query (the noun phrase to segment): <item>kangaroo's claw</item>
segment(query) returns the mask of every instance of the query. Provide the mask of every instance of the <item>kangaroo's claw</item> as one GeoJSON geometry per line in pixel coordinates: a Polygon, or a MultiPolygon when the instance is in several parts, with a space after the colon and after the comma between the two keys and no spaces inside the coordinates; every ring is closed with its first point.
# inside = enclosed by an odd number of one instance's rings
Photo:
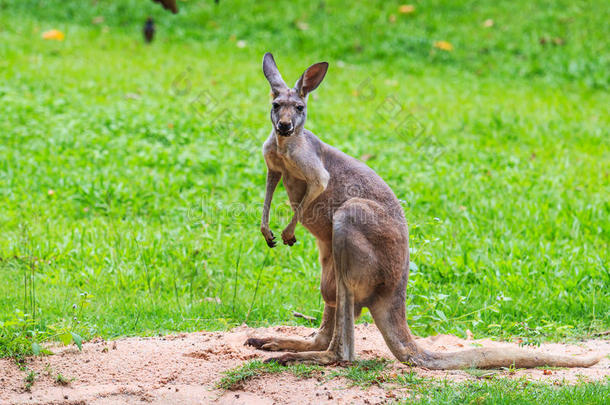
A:
{"type": "Polygon", "coordinates": [[[295,236],[292,236],[294,237],[288,239],[284,239],[283,242],[284,244],[289,246],[293,246],[297,241],[295,236]]]}
{"type": "Polygon", "coordinates": [[[261,349],[263,345],[267,344],[269,341],[269,339],[252,338],[248,338],[244,344],[244,346],[252,346],[256,348],[257,349],[261,349]]]}
{"type": "Polygon", "coordinates": [[[277,242],[276,243],[275,237],[272,231],[269,231],[270,235],[270,237],[269,238],[265,236],[265,240],[268,246],[268,247],[272,248],[276,246],[277,242]]]}
{"type": "Polygon", "coordinates": [[[290,364],[290,362],[294,361],[294,359],[291,353],[288,353],[278,357],[271,357],[265,360],[264,363],[276,363],[283,366],[290,364]]]}

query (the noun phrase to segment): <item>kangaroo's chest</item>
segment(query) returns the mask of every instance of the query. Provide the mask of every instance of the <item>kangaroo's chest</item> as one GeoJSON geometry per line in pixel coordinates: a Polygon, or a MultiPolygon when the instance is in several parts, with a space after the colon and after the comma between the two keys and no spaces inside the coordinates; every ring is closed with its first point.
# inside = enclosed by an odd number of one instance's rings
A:
{"type": "Polygon", "coordinates": [[[290,172],[286,172],[282,174],[283,184],[289,199],[294,210],[298,204],[303,198],[307,189],[307,185],[305,181],[293,176],[290,172]]]}
{"type": "MultiPolygon", "coordinates": [[[[282,176],[282,181],[290,202],[293,212],[297,208],[306,193],[307,185],[305,178],[301,172],[300,168],[291,161],[288,155],[283,155],[280,153],[276,152],[269,156],[268,162],[273,170],[281,172],[282,176]]],[[[332,215],[328,201],[328,193],[324,192],[308,208],[304,213],[302,225],[306,227],[315,237],[325,239],[327,235],[330,235],[330,229],[332,225],[332,215]]]]}
{"type": "Polygon", "coordinates": [[[275,151],[266,157],[271,169],[280,172],[282,175],[282,181],[294,210],[295,205],[301,201],[307,189],[307,185],[300,169],[291,161],[287,155],[282,154],[277,151],[275,151]]]}

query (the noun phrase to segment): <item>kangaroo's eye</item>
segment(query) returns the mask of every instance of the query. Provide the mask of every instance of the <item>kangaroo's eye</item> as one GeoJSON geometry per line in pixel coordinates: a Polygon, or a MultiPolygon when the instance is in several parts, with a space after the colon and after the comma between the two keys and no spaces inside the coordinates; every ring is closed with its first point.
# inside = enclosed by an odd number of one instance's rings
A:
{"type": "Polygon", "coordinates": [[[280,107],[279,103],[274,103],[276,102],[272,103],[272,106],[274,110],[276,110],[280,108],[280,107]]]}
{"type": "Polygon", "coordinates": [[[304,110],[304,106],[302,105],[297,105],[296,107],[297,111],[302,112],[304,110]]]}

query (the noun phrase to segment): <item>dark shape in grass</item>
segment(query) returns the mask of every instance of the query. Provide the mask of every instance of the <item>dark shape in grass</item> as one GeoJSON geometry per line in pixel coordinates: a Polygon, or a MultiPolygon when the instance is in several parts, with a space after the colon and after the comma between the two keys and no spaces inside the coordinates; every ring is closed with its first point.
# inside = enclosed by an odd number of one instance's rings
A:
{"type": "Polygon", "coordinates": [[[164,9],[172,11],[174,14],[178,13],[178,6],[177,8],[176,0],[153,0],[154,2],[159,3],[164,7],[164,9]]]}
{"type": "Polygon", "coordinates": [[[151,43],[153,41],[155,33],[155,27],[154,20],[150,17],[148,17],[145,23],[143,28],[143,32],[144,38],[147,43],[151,43]]]}

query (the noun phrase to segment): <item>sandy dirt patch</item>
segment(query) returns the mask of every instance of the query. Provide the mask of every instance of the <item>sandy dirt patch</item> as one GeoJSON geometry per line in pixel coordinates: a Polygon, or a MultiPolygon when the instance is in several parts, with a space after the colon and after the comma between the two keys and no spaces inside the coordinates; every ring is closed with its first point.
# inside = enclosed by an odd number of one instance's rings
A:
{"type": "MultiPolygon", "coordinates": [[[[248,337],[278,334],[308,336],[316,330],[303,327],[276,327],[255,329],[242,326],[227,332],[203,332],[156,337],[138,337],[107,341],[99,339],[84,343],[82,353],[74,347],[50,347],[55,355],[28,359],[27,367],[38,375],[29,393],[24,390],[25,372],[19,369],[13,360],[0,359],[0,403],[19,404],[173,404],[273,404],[296,403],[381,403],[401,397],[399,388],[391,393],[379,386],[372,386],[364,390],[340,378],[328,380],[312,378],[300,379],[289,373],[267,375],[248,381],[237,391],[225,391],[215,388],[224,371],[236,367],[251,359],[265,359],[275,354],[256,350],[243,344],[248,337]],[[55,380],[58,373],[70,381],[68,385],[59,385],[55,380]]],[[[514,373],[501,371],[497,374],[509,378],[525,378],[536,381],[571,383],[579,381],[600,381],[610,376],[610,361],[607,357],[591,368],[545,370],[539,369],[519,370],[514,373]]],[[[408,373],[412,368],[394,361],[375,325],[356,325],[356,346],[358,359],[388,358],[393,360],[388,367],[399,373],[408,373]]],[[[490,346],[512,345],[488,340],[464,340],[448,334],[419,339],[421,345],[437,351],[452,351],[470,348],[475,345],[490,346]]],[[[610,340],[588,340],[575,344],[545,344],[537,350],[548,352],[579,355],[610,354],[610,340]]],[[[478,378],[464,371],[436,371],[414,368],[419,376],[462,381],[478,378]]]]}

